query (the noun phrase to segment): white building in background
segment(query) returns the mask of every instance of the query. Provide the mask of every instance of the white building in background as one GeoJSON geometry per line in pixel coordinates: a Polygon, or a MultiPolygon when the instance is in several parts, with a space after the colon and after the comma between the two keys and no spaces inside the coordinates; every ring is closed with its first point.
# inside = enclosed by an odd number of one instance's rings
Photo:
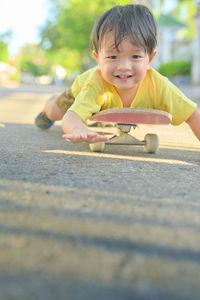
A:
{"type": "MultiPolygon", "coordinates": [[[[155,67],[158,67],[161,63],[165,63],[176,59],[177,55],[176,54],[177,49],[175,44],[178,42],[176,37],[178,32],[185,27],[187,25],[179,21],[175,18],[169,15],[161,15],[157,21],[158,27],[158,53],[155,62],[155,67]],[[176,51],[174,51],[175,48],[176,51]]],[[[181,41],[179,45],[179,47],[184,47],[183,41],[181,41]]],[[[179,59],[180,58],[180,54],[178,54],[179,59]]]]}

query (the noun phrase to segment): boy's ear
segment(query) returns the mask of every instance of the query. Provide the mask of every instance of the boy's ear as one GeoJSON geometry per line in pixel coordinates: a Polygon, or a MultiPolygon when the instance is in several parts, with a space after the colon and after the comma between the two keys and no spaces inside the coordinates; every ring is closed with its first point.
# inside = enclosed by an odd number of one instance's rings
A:
{"type": "Polygon", "coordinates": [[[155,48],[153,51],[149,56],[148,70],[151,66],[151,64],[153,60],[157,53],[157,51],[155,48]]]}
{"type": "Polygon", "coordinates": [[[98,56],[96,52],[95,51],[94,49],[93,52],[93,56],[96,57],[94,58],[98,60],[98,56]]]}

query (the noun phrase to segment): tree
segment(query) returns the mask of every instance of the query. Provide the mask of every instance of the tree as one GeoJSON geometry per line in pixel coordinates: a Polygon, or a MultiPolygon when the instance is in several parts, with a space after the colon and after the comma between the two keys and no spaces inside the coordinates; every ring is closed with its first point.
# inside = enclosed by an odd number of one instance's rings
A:
{"type": "Polygon", "coordinates": [[[9,55],[8,44],[10,39],[12,35],[12,32],[10,31],[6,31],[8,32],[5,32],[1,34],[0,35],[0,61],[5,62],[7,63],[9,59],[9,55]]]}
{"type": "Polygon", "coordinates": [[[0,40],[0,61],[7,63],[9,58],[8,45],[2,40],[0,40]]]}
{"type": "MultiPolygon", "coordinates": [[[[49,56],[57,62],[68,67],[68,69],[74,70],[78,69],[80,70],[84,68],[84,64],[87,62],[91,52],[90,35],[96,18],[106,10],[116,4],[116,0],[98,0],[94,1],[88,0],[71,0],[67,1],[61,0],[51,0],[54,6],[54,14],[53,18],[49,19],[41,31],[41,44],[47,51],[49,56]]],[[[120,0],[117,4],[127,4],[132,2],[129,0],[120,0]]]]}
{"type": "Polygon", "coordinates": [[[194,21],[194,17],[196,13],[197,9],[197,7],[196,2],[189,0],[179,0],[178,2],[177,0],[177,5],[173,11],[172,12],[173,15],[178,17],[177,18],[181,21],[188,25],[187,26],[186,28],[182,30],[181,35],[180,37],[189,38],[189,39],[193,39],[195,34],[195,30],[194,28],[195,26],[194,21]]]}
{"type": "Polygon", "coordinates": [[[21,71],[25,71],[28,72],[34,76],[46,75],[50,72],[51,64],[46,58],[44,50],[39,46],[34,44],[29,44],[21,48],[18,56],[19,66],[21,71]]]}

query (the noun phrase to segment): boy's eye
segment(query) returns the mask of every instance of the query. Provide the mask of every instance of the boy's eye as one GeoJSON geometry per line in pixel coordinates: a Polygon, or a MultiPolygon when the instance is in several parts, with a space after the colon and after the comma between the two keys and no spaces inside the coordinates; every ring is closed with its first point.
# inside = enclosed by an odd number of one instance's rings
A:
{"type": "Polygon", "coordinates": [[[107,57],[110,59],[116,59],[118,57],[114,55],[107,57]]]}
{"type": "Polygon", "coordinates": [[[132,58],[135,59],[139,59],[141,57],[138,55],[133,55],[132,58]]]}

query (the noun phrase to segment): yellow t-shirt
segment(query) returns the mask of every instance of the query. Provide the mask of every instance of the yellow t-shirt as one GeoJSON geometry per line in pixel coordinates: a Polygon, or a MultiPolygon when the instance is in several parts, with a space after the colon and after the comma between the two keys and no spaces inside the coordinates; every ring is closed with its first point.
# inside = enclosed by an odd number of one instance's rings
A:
{"type": "MultiPolygon", "coordinates": [[[[187,120],[196,109],[197,104],[189,99],[174,85],[165,77],[152,68],[147,71],[146,77],[140,83],[136,95],[131,103],[131,107],[136,108],[149,108],[161,110],[169,112],[172,116],[172,125],[178,125],[187,120]]],[[[118,107],[124,107],[120,97],[116,91],[113,85],[110,84],[103,79],[100,72],[97,67],[95,67],[78,76],[71,87],[72,93],[76,99],[69,110],[76,112],[82,119],[85,122],[94,114],[102,110],[118,107]]]]}

